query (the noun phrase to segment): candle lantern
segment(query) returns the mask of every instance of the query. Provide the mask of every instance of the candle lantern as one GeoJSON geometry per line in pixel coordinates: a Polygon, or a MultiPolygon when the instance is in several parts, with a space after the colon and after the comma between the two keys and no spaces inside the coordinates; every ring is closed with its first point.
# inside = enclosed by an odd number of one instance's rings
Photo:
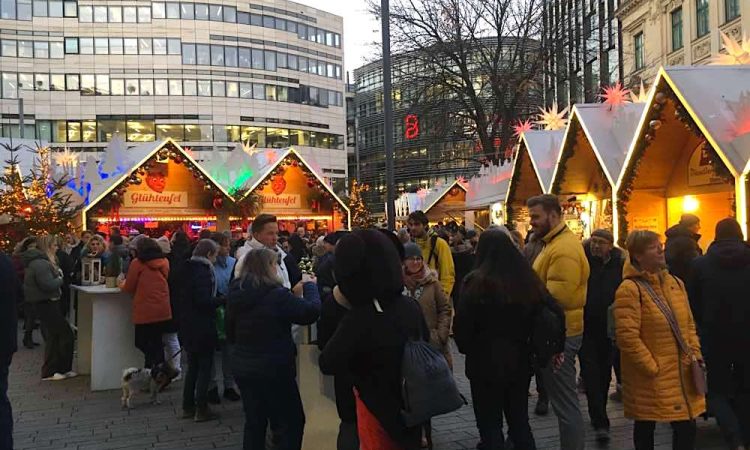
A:
{"type": "Polygon", "coordinates": [[[100,258],[83,258],[82,263],[82,285],[86,286],[93,285],[97,285],[102,283],[102,278],[101,271],[102,263],[100,258]]]}

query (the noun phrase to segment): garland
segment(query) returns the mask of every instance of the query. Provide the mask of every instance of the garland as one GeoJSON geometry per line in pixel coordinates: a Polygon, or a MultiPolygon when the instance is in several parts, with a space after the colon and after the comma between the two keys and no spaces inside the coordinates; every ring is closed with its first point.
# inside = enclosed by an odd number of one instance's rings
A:
{"type": "Polygon", "coordinates": [[[565,178],[567,170],[567,166],[568,160],[574,156],[575,150],[575,146],[580,128],[577,121],[572,120],[569,124],[568,136],[573,136],[573,138],[568,138],[564,144],[561,153],[559,162],[557,166],[557,173],[553,182],[550,192],[555,195],[559,195],[560,193],[562,182],[565,178]]]}

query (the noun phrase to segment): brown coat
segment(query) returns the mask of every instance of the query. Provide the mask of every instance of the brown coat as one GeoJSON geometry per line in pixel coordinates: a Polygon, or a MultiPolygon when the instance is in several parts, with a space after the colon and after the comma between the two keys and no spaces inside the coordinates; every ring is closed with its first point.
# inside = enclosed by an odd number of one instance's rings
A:
{"type": "Polygon", "coordinates": [[[408,291],[407,294],[415,298],[420,305],[428,328],[430,332],[430,342],[442,351],[446,358],[451,369],[453,365],[449,344],[450,330],[453,313],[453,309],[448,298],[444,292],[435,272],[433,270],[421,285],[421,294],[419,294],[420,288],[415,289],[415,291],[408,291]]]}
{"type": "Polygon", "coordinates": [[[633,279],[639,277],[649,283],[657,294],[668,302],[676,318],[683,336],[697,357],[702,358],[695,326],[684,286],[665,270],[657,274],[641,272],[627,261],[624,270],[624,280],[617,291],[614,310],[617,344],[621,353],[624,410],[626,417],[638,420],[666,422],[690,420],[706,411],[705,398],[696,392],[693,385],[689,358],[681,354],[668,322],[646,291],[638,286],[633,279]]]}
{"type": "Polygon", "coordinates": [[[122,287],[123,291],[133,294],[132,319],[134,324],[146,324],[166,321],[172,318],[169,289],[167,280],[169,273],[169,263],[165,257],[149,260],[145,262],[140,259],[134,259],[129,266],[127,276],[122,287]]]}

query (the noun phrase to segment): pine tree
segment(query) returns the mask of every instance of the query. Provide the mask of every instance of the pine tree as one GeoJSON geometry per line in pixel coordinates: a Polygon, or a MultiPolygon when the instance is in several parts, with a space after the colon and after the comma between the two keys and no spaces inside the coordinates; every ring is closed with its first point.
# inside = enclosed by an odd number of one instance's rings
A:
{"type": "Polygon", "coordinates": [[[51,150],[47,147],[40,147],[35,150],[36,155],[31,173],[24,175],[20,169],[20,156],[21,146],[10,144],[0,144],[0,146],[9,152],[9,157],[5,162],[5,167],[0,179],[0,243],[1,248],[9,251],[18,241],[28,236],[46,234],[62,234],[72,230],[76,219],[83,206],[76,203],[71,195],[72,191],[65,188],[69,180],[67,175],[53,176],[51,164],[51,150]]]}
{"type": "Polygon", "coordinates": [[[363,193],[369,190],[369,186],[366,184],[360,184],[355,178],[352,181],[348,205],[352,215],[352,227],[356,229],[362,229],[371,227],[375,224],[366,207],[362,197],[363,193]]]}

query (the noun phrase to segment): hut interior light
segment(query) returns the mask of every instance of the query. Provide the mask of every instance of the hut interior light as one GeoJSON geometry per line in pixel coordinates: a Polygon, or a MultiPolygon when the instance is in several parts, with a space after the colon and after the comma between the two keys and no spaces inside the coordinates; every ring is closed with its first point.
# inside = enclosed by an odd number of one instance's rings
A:
{"type": "Polygon", "coordinates": [[[700,204],[698,200],[695,196],[687,195],[683,197],[682,205],[682,209],[684,213],[692,213],[696,212],[699,208],[700,204]]]}

